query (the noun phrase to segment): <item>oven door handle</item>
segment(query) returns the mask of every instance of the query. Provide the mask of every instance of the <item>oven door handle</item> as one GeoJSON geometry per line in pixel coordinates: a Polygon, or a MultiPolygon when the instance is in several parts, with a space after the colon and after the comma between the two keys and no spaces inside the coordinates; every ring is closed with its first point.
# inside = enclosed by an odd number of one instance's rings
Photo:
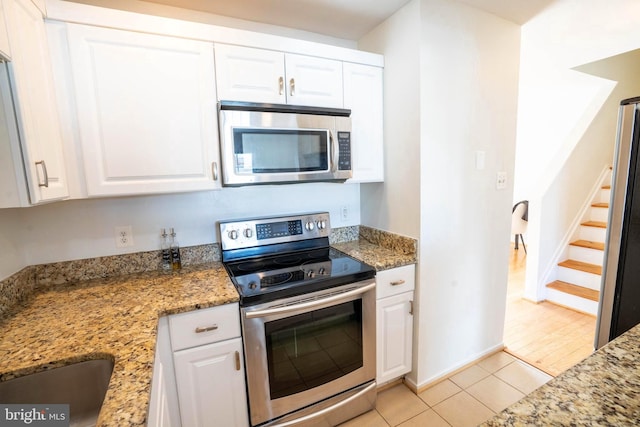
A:
{"type": "Polygon", "coordinates": [[[313,413],[293,420],[282,423],[278,423],[270,425],[270,427],[284,427],[298,425],[306,422],[318,417],[322,416],[335,410],[342,406],[346,405],[371,391],[373,389],[377,387],[377,383],[375,381],[369,385],[355,394],[342,401],[313,413]]]}
{"type": "Polygon", "coordinates": [[[352,290],[325,298],[302,303],[293,305],[254,311],[249,312],[245,312],[245,317],[248,319],[266,317],[271,315],[287,313],[295,311],[303,310],[330,303],[365,293],[375,288],[376,284],[374,280],[372,283],[352,290]]]}

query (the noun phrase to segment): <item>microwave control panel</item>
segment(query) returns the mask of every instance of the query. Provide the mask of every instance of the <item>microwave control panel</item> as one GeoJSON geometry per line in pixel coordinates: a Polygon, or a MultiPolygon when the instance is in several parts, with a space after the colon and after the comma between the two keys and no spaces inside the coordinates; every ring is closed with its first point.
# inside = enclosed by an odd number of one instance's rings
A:
{"type": "Polygon", "coordinates": [[[219,223],[220,239],[222,250],[241,249],[278,243],[292,242],[329,236],[330,228],[329,213],[306,214],[293,216],[232,221],[219,223]]]}
{"type": "Polygon", "coordinates": [[[339,152],[338,166],[338,170],[351,170],[351,145],[350,132],[338,131],[337,133],[339,152]]]}

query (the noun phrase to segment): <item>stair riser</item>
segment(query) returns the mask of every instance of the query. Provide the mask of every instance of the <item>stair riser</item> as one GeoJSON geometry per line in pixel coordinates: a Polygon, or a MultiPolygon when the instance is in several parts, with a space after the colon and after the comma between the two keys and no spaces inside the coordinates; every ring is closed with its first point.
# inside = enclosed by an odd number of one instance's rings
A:
{"type": "Polygon", "coordinates": [[[590,220],[595,221],[607,222],[608,220],[608,215],[609,209],[605,208],[591,207],[590,210],[590,220]]]}
{"type": "Polygon", "coordinates": [[[597,198],[597,202],[603,202],[608,203],[610,202],[610,198],[611,190],[609,189],[601,189],[597,198]]]}
{"type": "Polygon", "coordinates": [[[593,249],[569,245],[568,258],[574,260],[583,262],[603,266],[604,251],[593,249]]]}
{"type": "Polygon", "coordinates": [[[600,242],[604,242],[606,237],[606,229],[604,228],[594,227],[580,226],[579,234],[579,238],[585,240],[600,242]]]}
{"type": "Polygon", "coordinates": [[[563,306],[571,308],[575,310],[594,315],[597,315],[598,306],[598,302],[593,301],[553,289],[547,289],[547,300],[563,306]]]}
{"type": "Polygon", "coordinates": [[[599,291],[601,282],[601,276],[594,274],[560,266],[558,266],[558,271],[557,280],[566,282],[587,288],[599,291]]]}

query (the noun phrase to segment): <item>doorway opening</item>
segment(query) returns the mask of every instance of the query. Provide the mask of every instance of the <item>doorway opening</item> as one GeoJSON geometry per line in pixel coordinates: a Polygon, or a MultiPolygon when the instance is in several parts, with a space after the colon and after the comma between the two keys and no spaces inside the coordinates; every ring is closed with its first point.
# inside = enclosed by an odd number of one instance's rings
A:
{"type": "Polygon", "coordinates": [[[523,298],[525,281],[526,263],[526,254],[522,247],[516,250],[512,241],[510,255],[504,337],[505,351],[547,373],[556,376],[581,361],[592,353],[595,333],[596,317],[545,301],[536,303],[523,298]]]}

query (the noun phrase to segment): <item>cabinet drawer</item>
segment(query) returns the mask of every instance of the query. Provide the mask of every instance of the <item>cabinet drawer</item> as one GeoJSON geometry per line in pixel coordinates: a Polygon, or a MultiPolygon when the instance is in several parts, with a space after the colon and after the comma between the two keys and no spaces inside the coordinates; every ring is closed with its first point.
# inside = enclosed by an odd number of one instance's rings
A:
{"type": "Polygon", "coordinates": [[[196,311],[169,316],[169,327],[173,352],[174,351],[225,340],[241,336],[238,304],[228,304],[224,305],[196,311]]]}
{"type": "Polygon", "coordinates": [[[376,277],[376,295],[377,299],[399,294],[413,290],[415,285],[415,265],[411,264],[405,266],[377,272],[376,277]]]}

